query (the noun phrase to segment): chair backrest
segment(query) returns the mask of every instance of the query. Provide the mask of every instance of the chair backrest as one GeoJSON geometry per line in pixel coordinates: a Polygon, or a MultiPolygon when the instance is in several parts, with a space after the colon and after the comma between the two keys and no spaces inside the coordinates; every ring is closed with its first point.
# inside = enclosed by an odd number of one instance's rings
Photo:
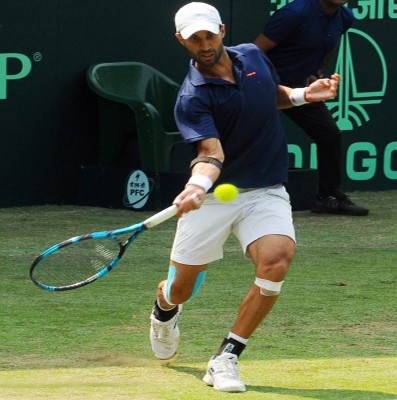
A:
{"type": "MultiPolygon", "coordinates": [[[[99,118],[104,122],[100,124],[102,143],[100,147],[105,155],[101,159],[112,160],[119,158],[117,148],[123,146],[122,142],[125,138],[125,133],[116,128],[121,125],[118,119],[121,114],[119,108],[131,110],[132,121],[134,136],[137,140],[137,144],[141,168],[152,171],[169,171],[174,168],[179,170],[185,167],[181,161],[176,165],[170,161],[172,156],[185,161],[186,147],[174,144],[184,141],[177,128],[174,117],[174,106],[180,86],[162,73],[150,66],[139,62],[115,62],[91,65],[87,71],[87,80],[89,87],[99,96],[99,118]],[[183,153],[183,157],[176,155],[177,150],[183,153]]],[[[191,154],[190,148],[187,153],[191,154]]]]}
{"type": "Polygon", "coordinates": [[[181,86],[154,68],[146,64],[137,62],[114,62],[112,63],[104,63],[91,66],[88,71],[88,83],[93,90],[100,95],[111,100],[125,103],[131,106],[136,102],[149,103],[158,111],[165,131],[172,132],[177,131],[173,112],[176,99],[180,87],[181,86]]]}

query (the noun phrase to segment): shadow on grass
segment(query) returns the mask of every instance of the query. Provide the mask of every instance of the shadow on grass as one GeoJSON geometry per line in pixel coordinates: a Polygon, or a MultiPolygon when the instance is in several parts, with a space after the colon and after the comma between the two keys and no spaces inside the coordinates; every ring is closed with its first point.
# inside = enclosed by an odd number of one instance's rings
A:
{"type": "MultiPolygon", "coordinates": [[[[270,393],[303,397],[303,398],[323,400],[397,400],[397,395],[377,392],[356,390],[330,389],[298,389],[286,388],[271,386],[259,386],[247,385],[247,390],[260,393],[270,393]]],[[[202,369],[190,367],[173,365],[169,365],[168,368],[172,369],[178,372],[191,375],[200,380],[201,380],[205,372],[202,369]]]]}

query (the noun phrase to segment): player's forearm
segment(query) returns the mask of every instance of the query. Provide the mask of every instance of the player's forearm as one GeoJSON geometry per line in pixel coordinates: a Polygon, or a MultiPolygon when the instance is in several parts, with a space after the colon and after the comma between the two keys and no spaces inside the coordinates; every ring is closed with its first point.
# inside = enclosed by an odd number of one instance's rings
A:
{"type": "Polygon", "coordinates": [[[285,109],[289,108],[294,107],[294,103],[293,105],[290,98],[292,92],[292,88],[285,86],[279,85],[277,89],[276,96],[276,100],[277,108],[280,109],[285,109]]]}
{"type": "Polygon", "coordinates": [[[191,169],[192,176],[195,175],[204,175],[211,179],[213,183],[217,180],[220,175],[222,167],[224,160],[224,155],[222,147],[219,139],[212,138],[201,141],[198,145],[198,153],[197,157],[192,164],[194,164],[191,169]]]}

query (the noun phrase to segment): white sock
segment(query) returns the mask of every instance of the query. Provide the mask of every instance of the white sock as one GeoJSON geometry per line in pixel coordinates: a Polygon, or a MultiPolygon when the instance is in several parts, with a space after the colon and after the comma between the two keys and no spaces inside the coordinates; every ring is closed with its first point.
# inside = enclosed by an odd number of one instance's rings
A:
{"type": "Polygon", "coordinates": [[[227,337],[227,339],[231,338],[245,345],[246,345],[249,339],[246,339],[241,337],[237,335],[232,332],[230,332],[227,337]]]}

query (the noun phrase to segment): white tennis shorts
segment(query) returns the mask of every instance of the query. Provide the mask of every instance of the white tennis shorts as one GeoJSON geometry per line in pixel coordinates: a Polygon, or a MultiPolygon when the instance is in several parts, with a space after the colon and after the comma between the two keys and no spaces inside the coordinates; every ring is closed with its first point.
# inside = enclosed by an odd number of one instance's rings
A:
{"type": "Polygon", "coordinates": [[[283,184],[270,187],[258,189],[240,190],[239,196],[233,201],[229,203],[220,202],[214,198],[213,194],[207,194],[205,201],[200,209],[185,214],[179,219],[170,259],[179,263],[190,265],[202,265],[223,258],[223,245],[232,232],[240,242],[245,256],[249,244],[262,237],[268,235],[275,234],[288,236],[295,241],[295,233],[289,196],[283,184]]]}

